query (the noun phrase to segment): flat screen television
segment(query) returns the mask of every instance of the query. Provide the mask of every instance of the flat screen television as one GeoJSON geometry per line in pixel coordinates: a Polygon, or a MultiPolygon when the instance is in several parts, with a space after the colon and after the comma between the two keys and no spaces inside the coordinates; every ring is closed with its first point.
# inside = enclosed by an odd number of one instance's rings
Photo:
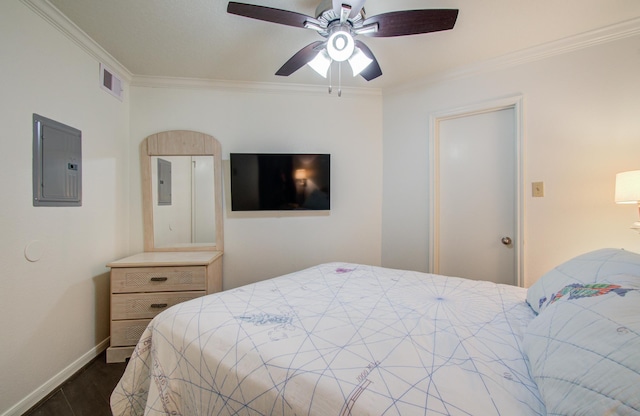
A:
{"type": "Polygon", "coordinates": [[[285,154],[263,153],[230,153],[231,189],[231,211],[268,211],[291,210],[330,210],[330,154],[285,154]]]}

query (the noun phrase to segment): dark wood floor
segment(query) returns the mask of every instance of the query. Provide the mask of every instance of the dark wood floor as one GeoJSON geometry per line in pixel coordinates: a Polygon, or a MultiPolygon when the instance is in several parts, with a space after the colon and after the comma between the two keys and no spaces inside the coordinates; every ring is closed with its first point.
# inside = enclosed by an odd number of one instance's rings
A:
{"type": "Polygon", "coordinates": [[[104,352],[82,370],[77,373],[56,390],[44,401],[28,411],[22,416],[103,416],[111,416],[109,404],[109,398],[111,393],[124,371],[126,363],[106,364],[105,354],[104,352]]]}

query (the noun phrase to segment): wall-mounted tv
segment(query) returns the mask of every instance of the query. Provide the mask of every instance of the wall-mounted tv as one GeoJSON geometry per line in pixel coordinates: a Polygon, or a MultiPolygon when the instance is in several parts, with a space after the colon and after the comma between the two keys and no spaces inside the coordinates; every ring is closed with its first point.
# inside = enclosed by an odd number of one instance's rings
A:
{"type": "Polygon", "coordinates": [[[330,210],[330,154],[285,154],[263,153],[230,153],[230,161],[231,207],[232,211],[268,211],[291,210],[330,210]]]}

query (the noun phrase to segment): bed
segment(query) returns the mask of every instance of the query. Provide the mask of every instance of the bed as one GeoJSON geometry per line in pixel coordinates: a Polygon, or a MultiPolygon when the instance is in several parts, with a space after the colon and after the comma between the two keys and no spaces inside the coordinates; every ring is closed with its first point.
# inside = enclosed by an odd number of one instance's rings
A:
{"type": "Polygon", "coordinates": [[[179,304],[156,316],[144,332],[110,401],[113,415],[494,415],[596,414],[640,415],[640,255],[618,249],[603,249],[571,259],[548,273],[529,289],[492,283],[349,263],[330,263],[179,304]]]}

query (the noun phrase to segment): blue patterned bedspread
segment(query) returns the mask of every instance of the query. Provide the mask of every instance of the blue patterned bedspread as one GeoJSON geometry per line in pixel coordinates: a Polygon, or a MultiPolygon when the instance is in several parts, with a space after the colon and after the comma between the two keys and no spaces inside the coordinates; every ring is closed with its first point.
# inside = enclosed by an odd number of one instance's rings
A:
{"type": "Polygon", "coordinates": [[[545,415],[545,410],[535,383],[530,376],[521,348],[523,331],[535,315],[525,302],[526,289],[484,282],[355,264],[329,263],[295,273],[182,303],[158,315],[144,332],[122,378],[111,397],[113,415],[427,415],[545,415]]]}

